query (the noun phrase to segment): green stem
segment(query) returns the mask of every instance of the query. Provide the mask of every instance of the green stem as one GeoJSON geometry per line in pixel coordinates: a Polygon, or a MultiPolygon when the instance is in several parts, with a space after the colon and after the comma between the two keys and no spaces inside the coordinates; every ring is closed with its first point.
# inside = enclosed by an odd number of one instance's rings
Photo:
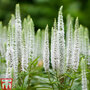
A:
{"type": "Polygon", "coordinates": [[[54,90],[54,87],[50,78],[50,74],[48,70],[48,78],[52,87],[53,90],[54,90]]]}
{"type": "MultiPolygon", "coordinates": [[[[56,73],[57,81],[60,81],[58,79],[58,75],[56,70],[56,73]]],[[[61,90],[59,83],[58,85],[58,90],[61,90]]]]}
{"type": "Polygon", "coordinates": [[[73,84],[74,80],[74,79],[73,79],[71,83],[70,88],[70,90],[73,84]]]}

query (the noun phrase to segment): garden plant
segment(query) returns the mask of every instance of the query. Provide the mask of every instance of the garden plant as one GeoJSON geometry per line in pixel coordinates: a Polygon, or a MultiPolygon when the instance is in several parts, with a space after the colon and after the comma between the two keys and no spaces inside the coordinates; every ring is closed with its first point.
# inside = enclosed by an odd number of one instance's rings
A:
{"type": "Polygon", "coordinates": [[[78,16],[75,20],[72,16],[68,15],[67,16],[66,20],[66,24],[64,23],[63,16],[63,6],[61,6],[58,13],[58,18],[56,19],[55,17],[54,22],[52,27],[49,27],[47,24],[45,30],[39,29],[35,33],[35,28],[34,23],[30,15],[29,15],[23,20],[21,20],[20,12],[20,8],[19,4],[16,4],[15,12],[15,16],[13,13],[11,16],[11,18],[8,24],[8,26],[3,26],[2,22],[0,22],[0,78],[12,78],[13,80],[12,86],[12,90],[90,90],[90,47],[89,32],[88,28],[80,24],[79,25],[79,21],[78,16]]]}

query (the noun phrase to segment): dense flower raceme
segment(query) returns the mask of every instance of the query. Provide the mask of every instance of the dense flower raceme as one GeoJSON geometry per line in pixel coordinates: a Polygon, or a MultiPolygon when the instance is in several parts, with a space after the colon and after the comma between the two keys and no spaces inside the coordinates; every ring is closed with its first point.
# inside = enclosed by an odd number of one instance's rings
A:
{"type": "Polygon", "coordinates": [[[51,38],[49,32],[47,31],[49,30],[48,25],[46,26],[45,30],[38,29],[35,35],[35,32],[34,23],[31,17],[29,16],[23,20],[23,23],[21,20],[20,13],[20,9],[19,4],[16,5],[15,16],[13,14],[10,21],[9,20],[8,29],[7,27],[2,25],[2,22],[0,22],[0,52],[1,56],[6,58],[7,71],[6,72],[6,77],[11,77],[11,71],[14,70],[14,75],[17,80],[18,76],[18,72],[25,71],[25,72],[27,71],[28,63],[38,57],[39,57],[39,60],[43,60],[43,65],[45,69],[45,71],[48,71],[49,69],[50,60],[49,60],[51,55],[51,62],[53,70],[57,70],[59,73],[60,74],[64,74],[66,70],[72,68],[76,71],[78,68],[80,60],[80,55],[84,55],[88,65],[90,65],[90,46],[88,33],[88,29],[85,27],[81,25],[79,27],[78,18],[76,19],[75,26],[74,25],[74,19],[69,15],[68,14],[67,21],[67,25],[66,36],[66,40],[65,37],[63,15],[62,11],[63,7],[63,6],[60,7],[58,15],[58,20],[55,19],[54,21],[54,25],[52,28],[52,29],[51,38]],[[49,44],[49,37],[51,39],[51,43],[49,44]],[[74,26],[75,28],[72,27],[74,26]],[[50,52],[51,50],[51,54],[50,52]],[[51,44],[51,47],[50,45],[51,44]]]}
{"type": "Polygon", "coordinates": [[[82,80],[82,90],[88,90],[87,86],[87,82],[86,73],[86,60],[82,58],[81,63],[81,68],[82,74],[81,72],[82,80]]]}
{"type": "Polygon", "coordinates": [[[65,58],[65,54],[66,56],[65,51],[65,45],[64,32],[64,27],[63,16],[62,12],[63,6],[61,6],[58,14],[58,28],[57,37],[58,41],[57,39],[58,47],[58,51],[59,65],[60,72],[61,74],[65,73],[65,68],[66,70],[65,63],[66,65],[65,58]]]}
{"type": "Polygon", "coordinates": [[[49,69],[49,41],[48,28],[48,24],[45,29],[45,33],[44,44],[43,57],[43,61],[45,70],[48,71],[49,69]]]}
{"type": "Polygon", "coordinates": [[[73,53],[73,44],[74,46],[73,41],[73,27],[72,23],[73,25],[72,18],[69,14],[67,17],[67,32],[66,41],[67,39],[66,46],[66,63],[67,69],[72,67],[73,53]]]}
{"type": "Polygon", "coordinates": [[[74,70],[78,69],[79,63],[80,50],[80,44],[79,31],[79,27],[78,18],[77,18],[75,23],[75,27],[74,38],[74,48],[73,55],[73,59],[72,64],[73,62],[73,68],[74,70]]]}
{"type": "Polygon", "coordinates": [[[57,29],[56,24],[56,20],[55,18],[54,24],[54,28],[52,28],[52,32],[51,41],[51,61],[53,69],[56,70],[58,69],[59,64],[58,51],[57,52],[58,48],[58,46],[57,39],[58,41],[57,36],[57,29]]]}

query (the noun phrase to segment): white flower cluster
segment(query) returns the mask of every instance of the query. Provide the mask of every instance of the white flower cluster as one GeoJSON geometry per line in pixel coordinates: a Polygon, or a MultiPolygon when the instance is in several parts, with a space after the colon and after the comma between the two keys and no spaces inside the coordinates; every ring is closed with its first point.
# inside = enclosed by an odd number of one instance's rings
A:
{"type": "Polygon", "coordinates": [[[49,41],[48,28],[48,24],[45,29],[45,33],[44,44],[43,56],[43,60],[45,71],[48,71],[49,69],[49,41]]]}
{"type": "Polygon", "coordinates": [[[74,71],[75,70],[77,70],[79,65],[79,60],[80,56],[79,58],[80,54],[80,48],[79,44],[80,46],[79,42],[80,44],[79,40],[80,42],[79,37],[79,26],[78,19],[77,17],[75,24],[74,39],[74,48],[73,55],[73,59],[72,63],[74,71]]]}
{"type": "Polygon", "coordinates": [[[54,22],[54,28],[52,28],[52,32],[51,41],[51,60],[52,66],[54,70],[58,70],[58,69],[59,63],[58,65],[59,62],[58,53],[57,49],[58,51],[58,46],[57,39],[58,41],[57,37],[57,33],[56,20],[54,22]]]}
{"type": "MultiPolygon", "coordinates": [[[[53,70],[55,70],[59,72],[59,74],[64,74],[66,71],[67,70],[71,68],[76,71],[78,68],[80,60],[80,56],[82,55],[85,56],[85,60],[87,60],[89,66],[90,64],[90,45],[89,40],[88,29],[87,28],[82,26],[82,25],[79,26],[78,18],[76,18],[75,24],[75,28],[73,28],[74,21],[72,17],[69,15],[68,14],[67,21],[66,36],[65,35],[64,23],[63,18],[63,14],[62,12],[63,6],[61,6],[58,15],[58,20],[55,19],[54,22],[52,29],[51,37],[48,36],[50,36],[48,30],[48,25],[46,26],[45,31],[40,29],[37,30],[36,35],[35,32],[34,23],[31,17],[29,15],[28,17],[24,19],[23,23],[22,25],[20,14],[20,8],[18,3],[16,6],[15,17],[13,14],[10,20],[8,26],[8,30],[4,25],[4,28],[1,22],[0,23],[0,54],[4,57],[6,58],[6,62],[7,68],[6,73],[6,77],[11,77],[11,73],[13,69],[14,71],[14,75],[16,80],[18,77],[18,73],[22,71],[28,72],[27,71],[28,65],[31,60],[32,62],[35,58],[39,57],[39,60],[43,60],[43,65],[45,69],[45,71],[47,71],[49,70],[50,56],[51,56],[51,62],[53,70]],[[51,38],[51,48],[49,45],[49,38],[51,38]],[[50,54],[49,50],[50,52],[51,50],[51,55],[50,54]],[[65,40],[65,36],[66,38],[65,40]]],[[[85,84],[85,80],[83,80],[83,79],[87,78],[85,76],[85,70],[84,72],[82,68],[82,84],[84,82],[85,84]]],[[[82,85],[83,87],[81,88],[84,88],[84,86],[82,85]]],[[[82,65],[81,67],[83,68],[82,65]]]]}
{"type": "Polygon", "coordinates": [[[67,32],[66,41],[67,39],[66,44],[66,63],[67,69],[70,68],[72,68],[72,64],[73,56],[73,31],[72,18],[69,14],[67,17],[67,32]]]}
{"type": "Polygon", "coordinates": [[[3,57],[5,57],[6,49],[7,36],[7,27],[2,25],[2,22],[0,22],[0,55],[3,57]]]}
{"type": "Polygon", "coordinates": [[[87,82],[86,73],[86,60],[82,58],[81,63],[81,69],[82,81],[82,90],[88,90],[87,86],[87,82]]]}
{"type": "MultiPolygon", "coordinates": [[[[6,32],[6,27],[4,27],[4,31],[3,29],[5,35],[3,36],[5,37],[0,36],[0,39],[5,39],[5,41],[3,40],[1,40],[0,44],[3,44],[0,46],[4,46],[4,43],[8,44],[6,45],[7,47],[6,51],[3,50],[5,50],[5,46],[4,48],[0,47],[0,51],[2,55],[2,57],[3,55],[6,59],[7,70],[6,71],[6,77],[12,77],[11,72],[13,70],[14,70],[13,73],[16,80],[18,77],[18,73],[22,72],[20,71],[25,71],[25,72],[27,71],[28,63],[32,60],[33,60],[38,57],[40,56],[40,59],[38,60],[43,60],[43,54],[44,40],[44,32],[39,30],[37,32],[36,37],[35,39],[35,35],[34,24],[32,19],[29,15],[28,17],[24,19],[23,24],[22,26],[20,14],[20,8],[18,3],[16,6],[15,17],[13,14],[12,16],[10,22],[9,20],[8,28],[8,32],[6,32]],[[4,56],[4,52],[5,53],[7,54],[4,56]]],[[[2,23],[0,23],[0,34],[2,34],[1,30],[3,27],[2,28],[2,23]]],[[[47,40],[45,39],[47,42],[48,39],[46,35],[47,40]]],[[[49,41],[48,44],[49,46],[49,41]]],[[[49,53],[49,48],[48,51],[49,53]]],[[[48,60],[49,62],[49,57],[48,60]]],[[[48,67],[49,69],[49,66],[48,67]]]]}
{"type": "Polygon", "coordinates": [[[54,70],[58,70],[62,75],[65,71],[65,47],[64,32],[64,24],[63,20],[62,9],[63,8],[62,5],[59,11],[58,18],[58,26],[56,23],[56,19],[54,22],[54,28],[52,28],[51,44],[51,60],[52,66],[54,70]]]}
{"type": "Polygon", "coordinates": [[[63,20],[62,9],[63,8],[61,5],[59,12],[58,18],[58,22],[57,23],[59,24],[56,24],[56,21],[54,21],[54,27],[52,27],[51,42],[51,60],[52,68],[55,70],[59,70],[60,74],[66,73],[65,72],[66,70],[71,68],[75,70],[75,72],[78,68],[80,60],[80,55],[84,55],[86,60],[88,60],[88,64],[90,63],[90,59],[88,58],[90,58],[89,51],[90,53],[89,48],[89,42],[88,29],[83,27],[81,24],[79,27],[79,23],[78,18],[76,18],[75,25],[75,30],[73,27],[74,22],[72,21],[74,21],[72,17],[69,14],[67,17],[67,23],[66,38],[66,43],[64,37],[65,37],[64,32],[64,24],[63,20]]]}

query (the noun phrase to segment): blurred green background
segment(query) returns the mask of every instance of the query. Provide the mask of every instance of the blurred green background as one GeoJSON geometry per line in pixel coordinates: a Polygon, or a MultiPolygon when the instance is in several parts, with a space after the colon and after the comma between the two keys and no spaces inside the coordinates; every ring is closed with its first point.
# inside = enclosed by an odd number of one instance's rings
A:
{"type": "Polygon", "coordinates": [[[78,16],[81,24],[89,28],[90,31],[90,20],[89,22],[90,16],[90,0],[0,0],[0,21],[3,21],[4,25],[7,25],[8,21],[10,20],[11,14],[15,12],[15,6],[18,2],[20,4],[21,10],[21,15],[22,19],[28,15],[31,15],[32,19],[33,18],[35,25],[35,29],[37,30],[39,28],[43,29],[44,27],[45,29],[46,24],[50,24],[49,25],[50,28],[53,24],[54,18],[57,18],[58,14],[58,11],[61,5],[65,6],[64,7],[64,11],[63,9],[64,15],[63,13],[64,17],[65,22],[66,21],[66,17],[68,13],[75,18],[78,16]]]}

